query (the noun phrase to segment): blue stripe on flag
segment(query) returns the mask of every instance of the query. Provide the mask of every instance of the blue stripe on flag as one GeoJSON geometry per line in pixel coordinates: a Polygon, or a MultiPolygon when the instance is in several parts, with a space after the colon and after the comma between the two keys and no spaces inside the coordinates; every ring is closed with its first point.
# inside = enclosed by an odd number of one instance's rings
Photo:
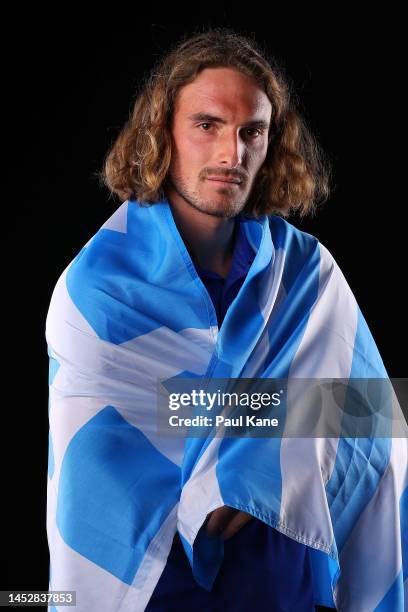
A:
{"type": "Polygon", "coordinates": [[[408,578],[408,486],[401,496],[399,507],[400,511],[400,525],[402,541],[402,552],[403,574],[403,582],[408,578]]]}
{"type": "Polygon", "coordinates": [[[338,562],[325,553],[319,550],[310,547],[309,551],[313,572],[314,587],[313,588],[315,600],[315,604],[335,608],[335,605],[333,599],[333,588],[337,581],[339,570],[338,562]]]}
{"type": "Polygon", "coordinates": [[[402,570],[401,570],[398,575],[393,584],[389,590],[386,595],[380,603],[374,610],[374,612],[394,612],[398,610],[404,610],[404,587],[403,583],[402,570]]]}
{"type": "MultiPolygon", "coordinates": [[[[369,438],[349,438],[343,437],[339,440],[335,463],[331,476],[326,486],[326,492],[333,524],[338,553],[340,554],[349,534],[350,526],[355,524],[359,517],[374,495],[389,462],[392,439],[388,438],[373,437],[369,438]]],[[[375,343],[359,307],[350,379],[379,378],[387,378],[387,374],[375,343]]],[[[352,386],[346,394],[345,407],[345,419],[347,419],[347,408],[354,400],[352,396],[352,386]]]]}
{"type": "Polygon", "coordinates": [[[127,233],[101,228],[95,235],[91,243],[80,251],[67,271],[66,284],[71,299],[100,338],[118,345],[165,325],[176,332],[186,328],[208,328],[210,319],[200,289],[184,264],[181,254],[174,247],[174,237],[169,226],[157,220],[162,213],[163,204],[156,204],[148,208],[141,208],[133,202],[128,205],[127,233]],[[144,251],[147,257],[140,256],[144,251]],[[150,260],[146,266],[146,258],[150,260]]]}
{"type": "Polygon", "coordinates": [[[105,569],[127,584],[131,583],[151,541],[158,531],[162,523],[180,498],[180,468],[170,461],[151,444],[141,431],[123,419],[117,410],[111,406],[106,406],[77,432],[67,447],[61,468],[57,512],[57,524],[66,543],[79,553],[105,569]],[[166,497],[163,492],[169,492],[166,497]]]}

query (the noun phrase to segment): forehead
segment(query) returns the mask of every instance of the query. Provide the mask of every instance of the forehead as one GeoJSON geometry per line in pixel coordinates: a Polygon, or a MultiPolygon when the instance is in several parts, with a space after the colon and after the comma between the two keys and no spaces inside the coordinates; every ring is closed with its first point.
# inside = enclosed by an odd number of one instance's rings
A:
{"type": "Polygon", "coordinates": [[[217,111],[221,113],[243,114],[248,116],[255,115],[269,119],[272,107],[269,99],[254,77],[245,74],[233,68],[217,68],[205,68],[197,76],[194,81],[182,87],[177,96],[175,108],[176,114],[182,115],[196,111],[217,111]]]}

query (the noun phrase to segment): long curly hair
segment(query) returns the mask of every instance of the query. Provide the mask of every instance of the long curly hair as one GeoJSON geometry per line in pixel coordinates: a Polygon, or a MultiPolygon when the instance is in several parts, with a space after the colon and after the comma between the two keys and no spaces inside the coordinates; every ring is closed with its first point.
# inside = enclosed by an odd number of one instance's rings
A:
{"type": "Polygon", "coordinates": [[[143,79],[130,116],[105,158],[102,171],[96,174],[113,196],[117,196],[122,200],[136,200],[147,206],[166,199],[165,187],[172,154],[171,121],[177,95],[181,88],[194,80],[201,70],[211,67],[231,67],[255,78],[271,102],[272,112],[267,153],[263,164],[256,175],[252,189],[243,211],[244,215],[255,218],[273,213],[285,216],[296,211],[302,216],[315,212],[316,206],[328,200],[330,189],[329,184],[332,171],[332,164],[303,119],[294,101],[293,88],[275,58],[271,57],[250,37],[228,28],[213,28],[207,31],[186,35],[157,63],[149,75],[143,79]]]}

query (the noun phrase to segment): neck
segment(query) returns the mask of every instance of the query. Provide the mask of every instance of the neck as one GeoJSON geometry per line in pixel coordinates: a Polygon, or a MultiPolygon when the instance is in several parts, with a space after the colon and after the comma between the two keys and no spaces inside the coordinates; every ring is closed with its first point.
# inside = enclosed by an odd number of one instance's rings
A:
{"type": "Polygon", "coordinates": [[[193,261],[203,268],[217,273],[226,278],[228,274],[232,261],[235,238],[235,218],[224,218],[207,214],[196,209],[180,197],[167,197],[172,210],[174,220],[193,261]]]}

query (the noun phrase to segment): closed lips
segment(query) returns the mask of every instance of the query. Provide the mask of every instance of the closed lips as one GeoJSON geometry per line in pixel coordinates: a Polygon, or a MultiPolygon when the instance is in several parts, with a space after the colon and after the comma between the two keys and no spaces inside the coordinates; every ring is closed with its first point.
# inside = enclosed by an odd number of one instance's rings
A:
{"type": "Polygon", "coordinates": [[[237,179],[229,179],[222,177],[208,177],[208,180],[219,181],[239,184],[241,181],[237,179]]]}

